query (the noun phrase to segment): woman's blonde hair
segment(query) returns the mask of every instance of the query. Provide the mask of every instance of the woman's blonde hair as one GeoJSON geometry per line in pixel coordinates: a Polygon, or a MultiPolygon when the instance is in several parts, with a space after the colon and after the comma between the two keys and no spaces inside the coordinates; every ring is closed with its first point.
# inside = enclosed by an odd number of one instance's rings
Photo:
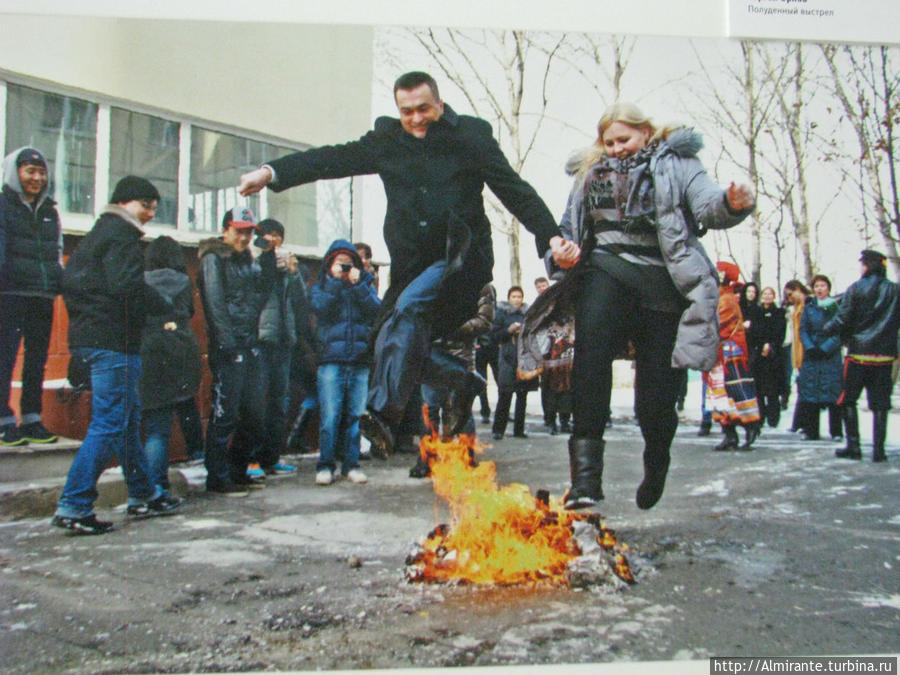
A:
{"type": "Polygon", "coordinates": [[[598,161],[606,155],[606,150],[603,144],[603,134],[613,123],[620,122],[637,129],[648,130],[649,134],[648,145],[661,138],[665,138],[678,125],[668,125],[659,129],[633,102],[617,102],[607,107],[601,116],[597,126],[598,135],[595,143],[583,154],[576,173],[581,177],[598,161]]]}

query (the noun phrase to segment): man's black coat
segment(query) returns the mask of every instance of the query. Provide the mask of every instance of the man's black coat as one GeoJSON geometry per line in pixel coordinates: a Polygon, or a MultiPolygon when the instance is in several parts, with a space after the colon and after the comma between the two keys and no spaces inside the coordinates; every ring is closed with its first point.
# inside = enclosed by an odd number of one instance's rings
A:
{"type": "Polygon", "coordinates": [[[480,289],[492,279],[493,255],[490,223],[485,213],[482,193],[485,183],[506,207],[536,238],[539,256],[547,250],[550,237],[561,234],[552,215],[533,188],[514,171],[500,149],[487,122],[475,117],[458,115],[446,104],[441,118],[429,126],[426,137],[419,139],[404,130],[399,119],[386,117],[377,118],[374,129],[356,141],[299,152],[268,163],[276,172],[276,180],[268,186],[277,192],[293,186],[321,179],[378,173],[388,198],[383,232],[391,260],[391,282],[381,310],[389,312],[400,292],[417,276],[435,262],[445,257],[451,264],[437,303],[439,310],[432,318],[432,336],[446,335],[475,313],[480,289]]]}

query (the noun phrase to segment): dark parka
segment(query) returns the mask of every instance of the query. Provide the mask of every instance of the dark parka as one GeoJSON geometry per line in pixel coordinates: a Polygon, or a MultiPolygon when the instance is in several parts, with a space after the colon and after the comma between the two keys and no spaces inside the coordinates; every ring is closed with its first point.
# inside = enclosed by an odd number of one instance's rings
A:
{"type": "Polygon", "coordinates": [[[900,327],[900,287],[880,273],[867,271],[865,275],[849,287],[844,294],[837,315],[825,325],[823,332],[829,335],[838,334],[843,342],[847,345],[849,354],[862,355],[897,356],[897,340],[900,327]]]}
{"type": "Polygon", "coordinates": [[[363,269],[362,261],[351,242],[337,239],[328,249],[316,283],[310,289],[310,301],[317,320],[318,363],[364,364],[368,362],[370,333],[381,304],[374,286],[374,277],[363,269]],[[355,266],[360,269],[359,282],[351,285],[330,275],[328,268],[336,251],[344,251],[353,258],[355,266]]]}
{"type": "Polygon", "coordinates": [[[3,187],[0,196],[0,292],[21,295],[34,295],[53,298],[61,291],[62,268],[61,261],[62,241],[60,219],[55,207],[56,202],[49,197],[49,182],[37,199],[34,208],[24,200],[15,160],[24,148],[19,148],[5,158],[3,165],[3,187]]]}
{"type": "Polygon", "coordinates": [[[69,348],[84,348],[103,349],[122,353],[139,354],[143,329],[148,314],[171,312],[171,304],[146,283],[144,277],[144,260],[140,242],[144,232],[140,223],[122,207],[110,204],[105,207],[93,227],[70,257],[63,274],[62,285],[63,295],[69,317],[68,336],[69,348]]]}
{"type": "Polygon", "coordinates": [[[529,307],[525,302],[517,309],[507,302],[500,301],[497,306],[491,335],[499,346],[498,373],[498,386],[501,390],[510,391],[520,391],[535,390],[538,385],[538,379],[526,380],[519,380],[517,374],[517,348],[518,336],[509,332],[509,327],[514,323],[524,323],[525,315],[529,307]]]}
{"type": "MultiPolygon", "coordinates": [[[[300,272],[276,271],[273,282],[265,303],[259,315],[258,337],[260,342],[283,346],[291,350],[301,341],[309,338],[309,329],[310,310],[303,276],[300,272]]],[[[266,251],[257,258],[265,269],[274,264],[274,251],[266,251]]]]}
{"type": "Polygon", "coordinates": [[[195,396],[200,384],[202,364],[199,346],[189,322],[194,313],[193,288],[188,274],[174,269],[163,268],[145,272],[145,281],[162,296],[169,299],[172,305],[170,312],[148,315],[143,335],[141,352],[142,360],[142,372],[139,388],[142,409],[154,409],[174,404],[195,396]],[[175,330],[164,329],[164,325],[171,322],[176,325],[175,330]]]}
{"type": "Polygon", "coordinates": [[[274,256],[254,261],[249,249],[239,252],[220,238],[211,238],[199,243],[200,273],[198,279],[208,330],[210,354],[226,359],[257,346],[260,313],[267,299],[274,280],[274,256]]]}
{"type": "Polygon", "coordinates": [[[800,336],[804,351],[803,360],[797,379],[799,397],[800,401],[823,404],[835,404],[842,393],[842,384],[843,364],[840,340],[835,336],[826,336],[823,329],[828,319],[825,312],[817,302],[815,296],[808,296],[800,322],[800,336]]]}
{"type": "Polygon", "coordinates": [[[536,238],[539,254],[545,253],[550,238],[561,234],[552,215],[532,187],[512,169],[493,136],[490,124],[478,118],[457,114],[446,104],[441,119],[430,125],[426,136],[418,139],[404,130],[398,118],[382,117],[376,120],[374,129],[356,141],[340,145],[319,147],[269,162],[277,177],[269,187],[276,191],[320,179],[378,173],[383,183],[387,199],[383,233],[391,259],[391,284],[384,298],[384,312],[391,308],[402,290],[431,264],[445,258],[452,264],[435,305],[441,311],[433,318],[433,337],[445,336],[475,314],[479,292],[492,278],[493,258],[491,226],[485,214],[482,193],[486,184],[505,206],[536,238]]]}

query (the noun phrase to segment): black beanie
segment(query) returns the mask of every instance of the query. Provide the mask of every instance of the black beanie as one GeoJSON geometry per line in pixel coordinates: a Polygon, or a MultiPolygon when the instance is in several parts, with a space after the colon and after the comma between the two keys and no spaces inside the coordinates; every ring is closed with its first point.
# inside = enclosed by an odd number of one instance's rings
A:
{"type": "Polygon", "coordinates": [[[34,165],[43,167],[46,171],[47,165],[45,158],[38,150],[28,147],[30,148],[24,148],[18,155],[16,159],[16,167],[17,169],[25,165],[34,165]]]}
{"type": "Polygon", "coordinates": [[[119,180],[115,187],[114,191],[110,200],[111,204],[120,204],[129,202],[133,200],[148,199],[159,201],[161,198],[160,194],[154,185],[146,179],[136,176],[130,175],[119,180]]]}

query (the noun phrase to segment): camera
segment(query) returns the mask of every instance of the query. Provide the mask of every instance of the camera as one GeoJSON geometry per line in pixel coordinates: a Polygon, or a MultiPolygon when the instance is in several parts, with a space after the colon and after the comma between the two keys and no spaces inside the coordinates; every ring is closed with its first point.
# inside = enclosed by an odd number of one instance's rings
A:
{"type": "Polygon", "coordinates": [[[341,269],[344,274],[349,273],[350,271],[353,267],[352,263],[341,263],[341,269]]]}
{"type": "Polygon", "coordinates": [[[265,238],[264,235],[258,235],[256,239],[254,240],[253,245],[258,248],[263,249],[267,248],[271,242],[265,238]]]}

